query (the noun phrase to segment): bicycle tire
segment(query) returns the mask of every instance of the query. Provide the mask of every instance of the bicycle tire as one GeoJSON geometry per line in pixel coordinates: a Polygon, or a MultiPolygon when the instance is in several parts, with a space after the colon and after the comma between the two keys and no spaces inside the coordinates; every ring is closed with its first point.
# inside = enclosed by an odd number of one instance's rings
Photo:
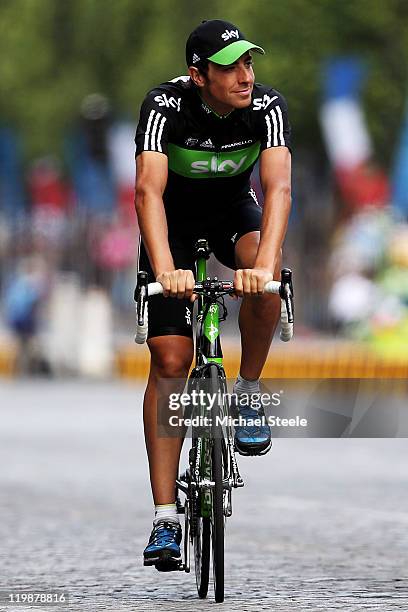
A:
{"type": "MultiPolygon", "coordinates": [[[[196,500],[190,492],[192,510],[190,519],[191,523],[191,531],[194,554],[196,584],[199,597],[203,599],[207,597],[208,592],[210,569],[211,547],[211,527],[210,518],[200,516],[201,508],[201,504],[200,493],[196,500]]],[[[192,448],[197,452],[196,445],[197,439],[194,440],[192,448]]],[[[197,379],[195,381],[189,380],[191,386],[198,382],[197,379]]],[[[192,473],[195,469],[191,466],[192,473]]]]}
{"type": "Polygon", "coordinates": [[[210,542],[211,538],[210,518],[197,517],[196,532],[194,538],[195,574],[198,594],[201,599],[206,598],[208,591],[210,567],[210,560],[211,546],[210,542]]]}
{"type": "MultiPolygon", "coordinates": [[[[213,498],[212,509],[211,540],[212,544],[213,570],[215,600],[218,604],[224,601],[224,496],[223,475],[224,469],[221,430],[220,426],[216,424],[215,416],[221,412],[215,402],[213,412],[213,437],[212,460],[212,478],[215,484],[212,493],[213,498]]],[[[217,393],[220,388],[219,373],[218,367],[214,365],[210,371],[212,392],[217,393]]]]}

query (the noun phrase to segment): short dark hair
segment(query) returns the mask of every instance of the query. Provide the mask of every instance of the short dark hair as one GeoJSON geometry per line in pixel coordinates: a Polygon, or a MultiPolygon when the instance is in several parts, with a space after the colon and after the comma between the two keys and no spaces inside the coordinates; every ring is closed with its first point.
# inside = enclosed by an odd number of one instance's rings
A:
{"type": "Polygon", "coordinates": [[[209,60],[207,59],[203,59],[201,60],[195,64],[195,66],[199,71],[201,73],[206,77],[208,76],[209,64],[209,60]]]}

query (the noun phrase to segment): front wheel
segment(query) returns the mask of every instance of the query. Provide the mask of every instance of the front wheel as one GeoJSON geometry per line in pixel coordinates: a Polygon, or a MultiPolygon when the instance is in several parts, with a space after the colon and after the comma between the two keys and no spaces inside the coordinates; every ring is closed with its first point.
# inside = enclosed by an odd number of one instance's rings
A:
{"type": "MultiPolygon", "coordinates": [[[[214,487],[212,490],[212,514],[211,523],[213,570],[215,597],[215,601],[219,603],[224,602],[224,497],[223,474],[224,476],[222,427],[216,423],[216,416],[221,415],[220,406],[215,402],[213,409],[213,436],[212,459],[212,479],[214,482],[214,487]]],[[[211,387],[213,393],[218,393],[221,387],[218,368],[214,365],[211,369],[211,387]]]]}
{"type": "Polygon", "coordinates": [[[213,491],[213,501],[212,522],[211,526],[212,534],[212,545],[213,567],[215,598],[215,602],[223,602],[224,598],[224,518],[223,499],[224,495],[223,486],[223,472],[221,443],[221,439],[215,439],[213,449],[213,477],[215,484],[213,491]]]}
{"type": "Polygon", "coordinates": [[[195,570],[197,589],[199,597],[204,598],[207,596],[209,580],[210,554],[210,541],[211,537],[210,520],[209,518],[197,517],[195,529],[194,542],[195,570]]]}
{"type": "MultiPolygon", "coordinates": [[[[193,547],[196,582],[198,594],[200,598],[206,598],[208,591],[211,550],[211,532],[210,513],[208,509],[202,516],[204,503],[200,492],[196,493],[190,485],[189,498],[190,496],[190,530],[193,547]]],[[[209,463],[210,451],[209,441],[193,433],[193,443],[190,452],[190,472],[193,483],[197,485],[202,476],[201,469],[209,463]]],[[[196,380],[192,382],[196,384],[200,381],[196,380]]]]}

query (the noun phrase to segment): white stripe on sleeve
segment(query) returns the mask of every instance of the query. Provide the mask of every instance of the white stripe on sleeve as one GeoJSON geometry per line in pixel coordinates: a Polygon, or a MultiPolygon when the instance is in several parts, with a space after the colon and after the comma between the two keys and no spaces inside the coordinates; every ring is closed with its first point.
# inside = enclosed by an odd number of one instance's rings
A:
{"type": "Polygon", "coordinates": [[[144,147],[144,151],[149,150],[149,142],[150,130],[153,117],[156,111],[152,109],[149,115],[147,126],[145,134],[144,147]]]}
{"type": "Polygon", "coordinates": [[[266,114],[265,119],[267,126],[267,148],[271,147],[271,123],[270,119],[268,115],[267,116],[266,114]]]}
{"type": "Polygon", "coordinates": [[[279,120],[279,124],[280,128],[279,133],[280,145],[285,145],[285,142],[283,134],[283,118],[281,109],[279,105],[277,105],[276,108],[279,120]]]}
{"type": "Polygon", "coordinates": [[[155,140],[156,133],[157,127],[159,121],[162,116],[161,113],[157,112],[155,118],[153,126],[153,128],[151,136],[151,149],[152,151],[156,151],[157,144],[155,140]]]}
{"type": "Polygon", "coordinates": [[[166,121],[166,117],[163,116],[160,123],[158,135],[157,140],[158,151],[162,153],[161,139],[164,126],[164,125],[166,121]]]}
{"type": "Polygon", "coordinates": [[[278,146],[278,128],[276,115],[274,110],[273,108],[270,112],[270,114],[271,114],[274,127],[273,146],[278,146]]]}

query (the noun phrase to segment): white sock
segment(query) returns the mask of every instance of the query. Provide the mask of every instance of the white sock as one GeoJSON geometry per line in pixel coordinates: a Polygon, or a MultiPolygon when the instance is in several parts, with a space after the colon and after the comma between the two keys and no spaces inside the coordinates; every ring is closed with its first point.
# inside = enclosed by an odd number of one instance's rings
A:
{"type": "Polygon", "coordinates": [[[239,373],[237,379],[234,385],[233,390],[234,393],[241,394],[245,393],[246,394],[260,393],[260,386],[259,379],[252,381],[244,379],[239,373]]]}
{"type": "MultiPolygon", "coordinates": [[[[237,379],[233,387],[233,392],[239,396],[244,394],[249,396],[253,394],[260,394],[260,386],[259,379],[252,381],[247,380],[242,377],[239,373],[237,379]]],[[[242,406],[243,408],[247,406],[242,406]]]]}
{"type": "Polygon", "coordinates": [[[176,506],[175,502],[171,504],[155,505],[155,517],[153,522],[154,526],[158,521],[163,519],[168,520],[175,522],[179,522],[179,516],[177,512],[176,506]]]}

